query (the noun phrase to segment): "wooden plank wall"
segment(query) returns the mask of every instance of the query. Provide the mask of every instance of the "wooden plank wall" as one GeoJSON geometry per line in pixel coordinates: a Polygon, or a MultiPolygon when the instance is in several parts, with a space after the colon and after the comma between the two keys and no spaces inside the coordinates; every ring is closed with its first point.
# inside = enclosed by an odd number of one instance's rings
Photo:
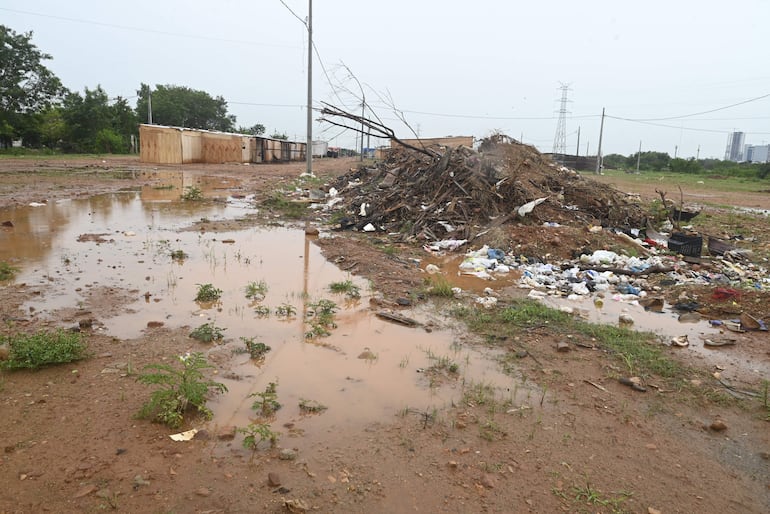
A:
{"type": "Polygon", "coordinates": [[[242,162],[241,136],[236,135],[202,132],[202,162],[211,163],[242,162]]]}
{"type": "Polygon", "coordinates": [[[196,131],[181,131],[182,157],[182,163],[196,163],[203,162],[202,141],[201,133],[196,131]]]}
{"type": "Polygon", "coordinates": [[[177,164],[182,162],[182,151],[181,130],[164,127],[157,127],[145,125],[140,125],[140,161],[143,162],[165,164],[177,164]]]}

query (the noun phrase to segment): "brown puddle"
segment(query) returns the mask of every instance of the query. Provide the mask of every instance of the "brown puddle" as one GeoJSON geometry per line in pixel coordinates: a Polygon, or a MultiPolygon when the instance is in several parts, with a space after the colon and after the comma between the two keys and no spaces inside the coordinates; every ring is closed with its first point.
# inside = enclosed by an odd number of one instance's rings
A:
{"type": "MultiPolygon", "coordinates": [[[[110,195],[0,211],[0,219],[12,221],[14,228],[0,232],[0,261],[11,261],[22,269],[15,281],[43,287],[43,294],[23,307],[41,316],[57,320],[57,310],[80,307],[98,312],[96,328],[122,340],[140,337],[149,322],[161,322],[168,328],[189,327],[189,331],[208,322],[222,328],[225,338],[218,344],[204,344],[191,339],[179,352],[208,350],[224,370],[217,377],[230,391],[208,403],[215,415],[212,424],[246,426],[255,415],[250,394],[262,391],[274,381],[281,405],[271,426],[287,435],[286,423],[293,423],[307,435],[294,445],[312,444],[326,430],[362,428],[367,423],[391,418],[399,412],[414,416],[460,401],[465,383],[485,383],[516,405],[527,402],[528,389],[500,372],[493,356],[485,355],[465,344],[454,331],[438,322],[432,331],[401,326],[375,317],[369,308],[369,285],[327,262],[304,231],[281,228],[255,228],[231,232],[207,233],[185,230],[193,220],[235,218],[251,207],[243,200],[212,203],[170,201],[158,195],[166,189],[110,195]],[[303,320],[310,304],[324,298],[337,304],[336,326],[328,337],[306,338],[310,325],[303,320]],[[263,363],[252,362],[241,338],[252,338],[271,347],[263,363]],[[211,306],[194,302],[200,284],[211,284],[222,291],[221,300],[211,306]],[[331,283],[351,280],[361,291],[358,301],[328,290],[331,283]],[[128,299],[111,310],[98,306],[103,291],[112,289],[128,299]],[[244,297],[247,283],[263,281],[268,286],[264,299],[256,302],[244,297]],[[301,414],[298,403],[303,399],[316,401],[329,409],[311,416],[301,414]],[[457,372],[430,372],[439,359],[457,365],[457,372]],[[276,307],[289,304],[296,313],[288,317],[276,315],[276,307]],[[185,252],[183,261],[170,258],[173,251],[185,252]],[[270,312],[266,316],[255,312],[260,305],[270,312]],[[370,359],[358,358],[365,351],[370,352],[370,359]]],[[[399,313],[425,321],[432,313],[419,310],[399,313]]]]}

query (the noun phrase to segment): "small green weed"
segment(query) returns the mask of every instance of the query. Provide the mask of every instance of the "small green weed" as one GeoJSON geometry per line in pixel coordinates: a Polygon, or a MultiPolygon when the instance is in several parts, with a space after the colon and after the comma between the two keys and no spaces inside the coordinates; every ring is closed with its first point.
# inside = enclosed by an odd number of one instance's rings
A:
{"type": "Polygon", "coordinates": [[[325,411],[328,407],[314,400],[300,399],[299,404],[299,408],[301,412],[308,413],[319,413],[325,411]]]}
{"type": "Polygon", "coordinates": [[[297,312],[295,307],[290,304],[284,303],[275,308],[275,313],[276,315],[288,318],[294,316],[297,312]]]}
{"type": "Polygon", "coordinates": [[[257,398],[252,405],[252,409],[259,412],[264,416],[271,416],[283,406],[277,401],[277,382],[270,382],[264,391],[250,394],[249,397],[257,398]]]}
{"type": "Polygon", "coordinates": [[[353,280],[345,280],[347,281],[334,282],[329,285],[329,290],[334,293],[345,294],[349,297],[356,299],[361,297],[360,288],[351,281],[353,280]]]}
{"type": "Polygon", "coordinates": [[[197,295],[196,293],[195,301],[200,302],[214,302],[220,299],[223,292],[221,289],[215,288],[212,284],[208,283],[206,284],[197,284],[198,286],[197,295]]]}
{"type": "Polygon", "coordinates": [[[72,362],[85,358],[86,344],[79,333],[60,330],[53,332],[42,331],[34,334],[22,334],[18,333],[11,336],[6,336],[3,342],[8,345],[9,351],[8,359],[0,362],[0,367],[6,369],[35,369],[46,365],[72,362]]]}
{"type": "Polygon", "coordinates": [[[426,293],[431,296],[436,297],[452,298],[454,294],[451,283],[442,275],[433,275],[432,277],[426,280],[426,286],[427,288],[426,293]]]}
{"type": "Polygon", "coordinates": [[[307,204],[300,202],[293,202],[287,199],[285,195],[279,192],[275,192],[272,196],[263,202],[264,205],[269,208],[276,211],[280,211],[285,217],[295,219],[301,218],[305,215],[307,208],[307,204]]]}
{"type": "Polygon", "coordinates": [[[490,404],[494,406],[495,402],[494,386],[480,382],[472,382],[466,386],[463,392],[463,403],[473,406],[487,405],[490,404]]]}
{"type": "Polygon", "coordinates": [[[272,431],[269,424],[261,423],[251,423],[246,427],[238,428],[237,431],[245,435],[243,442],[243,447],[252,451],[252,452],[256,452],[260,443],[264,441],[269,441],[271,447],[274,447],[277,443],[280,433],[272,431]]]}
{"type": "Polygon", "coordinates": [[[490,418],[483,422],[479,426],[479,436],[484,439],[491,442],[497,440],[504,438],[507,434],[503,428],[495,421],[490,418]]]}
{"type": "Polygon", "coordinates": [[[334,316],[336,311],[337,305],[331,301],[326,299],[322,299],[317,302],[309,304],[309,311],[311,330],[306,333],[306,338],[311,339],[315,337],[324,337],[330,335],[330,330],[337,327],[334,316]]]}
{"type": "Polygon", "coordinates": [[[270,307],[262,305],[259,305],[254,308],[254,313],[255,313],[257,317],[266,317],[270,315],[271,311],[270,307]]]}
{"type": "Polygon", "coordinates": [[[587,481],[585,487],[573,486],[572,489],[575,495],[574,499],[579,502],[589,505],[597,505],[611,508],[613,512],[623,512],[623,503],[634,495],[631,492],[623,491],[616,493],[619,496],[612,498],[608,498],[604,496],[602,492],[592,486],[587,481]]]}
{"type": "Polygon", "coordinates": [[[185,413],[192,408],[209,420],[213,414],[206,406],[206,397],[210,390],[222,393],[227,391],[227,387],[223,384],[205,379],[203,370],[215,367],[207,363],[205,356],[198,352],[178,357],[182,365],[181,370],[167,364],[150,364],[143,369],[153,371],[141,374],[136,380],[145,384],[162,386],[153,392],[149,401],[144,404],[138,413],[138,417],[142,419],[150,419],[154,422],[162,423],[172,428],[177,428],[182,425],[185,413]]]}
{"type": "Polygon", "coordinates": [[[201,189],[196,186],[187,186],[184,193],[180,196],[183,201],[200,201],[204,199],[203,193],[201,189]]]}
{"type": "Polygon", "coordinates": [[[0,262],[0,281],[6,281],[11,280],[15,276],[18,271],[17,268],[4,261],[0,262]]]}
{"type": "Polygon", "coordinates": [[[221,328],[216,326],[212,323],[204,323],[189,334],[189,337],[205,343],[209,343],[214,341],[223,339],[224,335],[223,332],[227,328],[221,328]]]}
{"type": "Polygon", "coordinates": [[[255,341],[255,338],[250,338],[240,337],[241,341],[245,344],[246,349],[250,355],[252,359],[259,360],[264,358],[267,352],[271,351],[271,347],[261,342],[255,341]]]}
{"type": "Polygon", "coordinates": [[[183,251],[184,250],[178,249],[180,250],[175,250],[170,252],[170,254],[172,261],[183,261],[189,257],[188,254],[183,251]]]}
{"type": "Polygon", "coordinates": [[[264,298],[268,290],[267,284],[263,279],[258,282],[251,282],[246,286],[245,291],[245,296],[247,299],[260,300],[264,298]]]}

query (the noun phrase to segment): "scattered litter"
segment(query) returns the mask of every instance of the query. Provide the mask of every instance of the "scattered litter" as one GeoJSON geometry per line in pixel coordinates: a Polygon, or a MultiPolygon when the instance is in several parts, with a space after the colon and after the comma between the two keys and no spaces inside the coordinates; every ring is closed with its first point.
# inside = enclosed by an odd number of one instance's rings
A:
{"type": "Polygon", "coordinates": [[[685,347],[689,346],[689,342],[688,337],[687,335],[680,335],[682,336],[677,336],[672,338],[671,340],[671,344],[672,346],[681,347],[685,347]]]}
{"type": "Polygon", "coordinates": [[[448,239],[448,240],[437,241],[432,243],[426,244],[423,248],[427,251],[431,253],[437,253],[443,251],[453,251],[463,245],[467,243],[467,240],[448,239]]]}
{"type": "Polygon", "coordinates": [[[407,326],[412,327],[419,326],[420,322],[411,318],[406,317],[392,312],[386,311],[379,311],[375,313],[379,318],[383,319],[407,326]]]}
{"type": "Polygon", "coordinates": [[[584,382],[589,384],[598,389],[604,392],[608,392],[608,390],[606,388],[599,384],[595,382],[585,379],[584,382]]]}
{"type": "Polygon", "coordinates": [[[623,377],[618,378],[618,382],[640,392],[646,392],[647,388],[643,386],[639,377],[631,377],[629,378],[623,377]]]}
{"type": "Polygon", "coordinates": [[[479,297],[475,298],[475,302],[483,307],[488,309],[493,307],[498,304],[498,299],[493,296],[489,296],[485,297],[479,297]]]}
{"type": "Polygon", "coordinates": [[[364,231],[367,232],[373,232],[376,230],[375,226],[371,223],[367,223],[363,228],[364,231]]]}
{"type": "Polygon", "coordinates": [[[703,339],[703,343],[705,347],[719,347],[732,345],[736,345],[736,339],[730,339],[724,338],[722,339],[703,339]]]}
{"type": "Polygon", "coordinates": [[[519,216],[523,217],[532,212],[534,208],[542,203],[547,200],[547,197],[543,197],[529,202],[523,205],[518,208],[517,212],[519,216]]]}
{"type": "Polygon", "coordinates": [[[190,430],[174,434],[168,435],[172,440],[180,442],[189,441],[193,439],[198,430],[199,429],[195,428],[190,430]]]}

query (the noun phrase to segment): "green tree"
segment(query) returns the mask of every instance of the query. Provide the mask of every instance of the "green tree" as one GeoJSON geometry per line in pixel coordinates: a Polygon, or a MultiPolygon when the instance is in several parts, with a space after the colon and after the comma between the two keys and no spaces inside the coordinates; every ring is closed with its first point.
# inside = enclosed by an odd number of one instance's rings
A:
{"type": "Polygon", "coordinates": [[[612,169],[623,169],[626,165],[626,157],[622,155],[618,154],[609,154],[602,157],[602,161],[605,168],[612,169]]]}
{"type": "Polygon", "coordinates": [[[62,113],[62,109],[58,106],[47,109],[38,115],[39,121],[39,128],[40,144],[50,149],[54,149],[59,147],[65,135],[66,128],[62,113]]]}
{"type": "Polygon", "coordinates": [[[234,130],[236,118],[232,115],[227,114],[227,102],[220,96],[213,98],[206,92],[181,86],[169,85],[157,85],[151,90],[150,86],[142,83],[137,93],[139,97],[137,103],[136,112],[137,118],[143,122],[148,122],[148,105],[151,100],[152,110],[152,120],[154,124],[230,132],[234,130]]]}
{"type": "Polygon", "coordinates": [[[111,113],[111,126],[113,131],[120,137],[123,147],[128,148],[132,134],[138,136],[138,120],[135,111],[129,104],[127,100],[121,97],[117,97],[110,107],[111,113]]]}
{"type": "Polygon", "coordinates": [[[693,158],[687,159],[678,158],[674,158],[669,162],[669,166],[672,172],[680,173],[684,173],[695,174],[700,173],[703,169],[699,163],[693,158]]]}
{"type": "Polygon", "coordinates": [[[288,140],[288,136],[284,133],[280,133],[276,131],[272,134],[269,137],[273,139],[282,140],[288,140]]]}
{"type": "Polygon", "coordinates": [[[70,93],[65,97],[62,114],[66,124],[65,139],[63,150],[71,152],[98,152],[97,135],[102,131],[112,128],[112,114],[107,94],[99,85],[95,90],[90,90],[86,87],[82,97],[79,92],[70,93]]]}
{"type": "Polygon", "coordinates": [[[29,133],[38,123],[34,116],[60,101],[66,90],[56,76],[41,63],[45,60],[51,60],[51,56],[42,52],[31,42],[32,32],[19,34],[4,25],[0,25],[0,146],[8,146],[14,138],[19,137],[24,133],[29,133]]]}
{"type": "MultiPolygon", "coordinates": [[[[649,171],[660,171],[667,168],[671,159],[667,153],[661,152],[648,151],[646,152],[641,152],[640,165],[640,170],[649,171]]],[[[634,169],[636,165],[637,153],[630,155],[628,161],[633,163],[634,169]]]]}
{"type": "Polygon", "coordinates": [[[265,133],[265,126],[261,124],[255,124],[254,126],[248,127],[239,126],[235,132],[242,134],[247,134],[256,136],[260,136],[265,133]]]}

